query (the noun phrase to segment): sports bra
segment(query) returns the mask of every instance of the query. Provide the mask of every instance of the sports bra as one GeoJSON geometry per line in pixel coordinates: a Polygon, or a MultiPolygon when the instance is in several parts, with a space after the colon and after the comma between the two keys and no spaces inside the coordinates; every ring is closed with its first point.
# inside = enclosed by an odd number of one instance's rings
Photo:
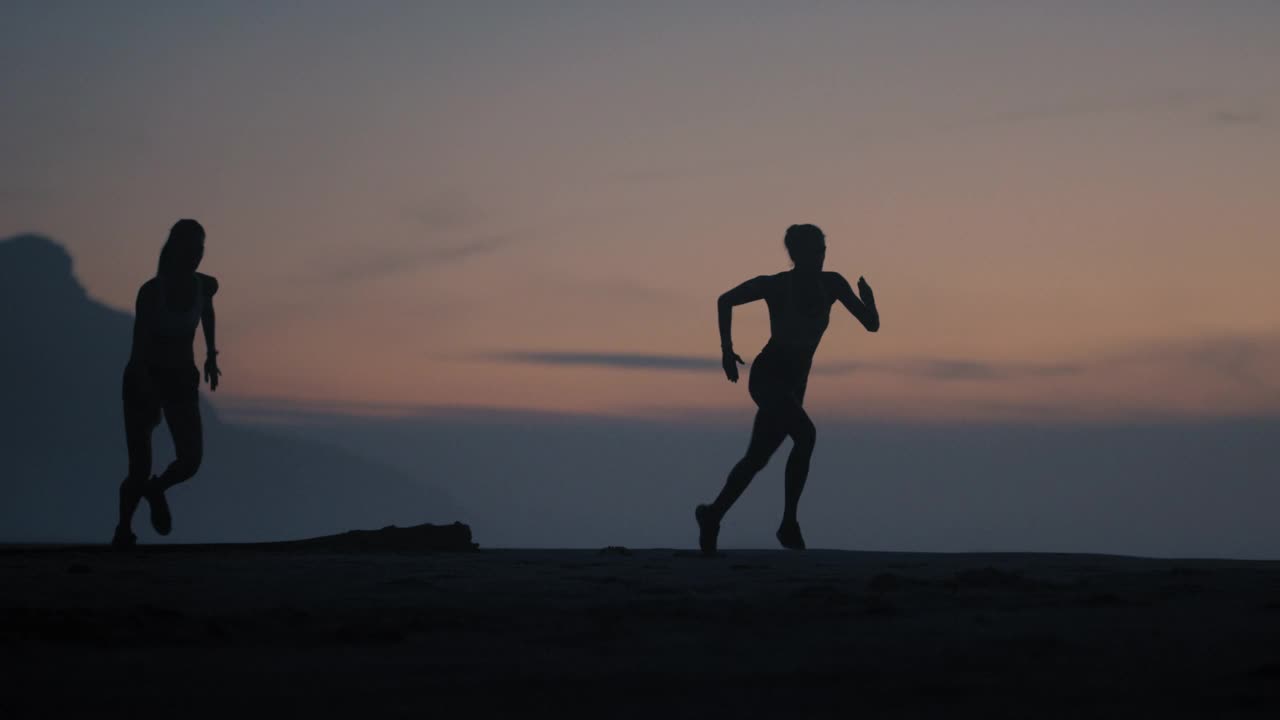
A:
{"type": "Polygon", "coordinates": [[[217,292],[218,284],[215,278],[196,272],[192,286],[195,297],[186,308],[175,308],[169,305],[165,278],[157,276],[144,286],[146,306],[139,309],[145,317],[144,325],[136,326],[135,335],[136,344],[131,354],[130,366],[136,362],[151,368],[180,368],[194,365],[194,343],[196,331],[213,294],[217,292]]]}
{"type": "Polygon", "coordinates": [[[181,310],[175,310],[168,305],[168,292],[163,278],[157,277],[158,285],[156,294],[156,306],[154,310],[152,331],[160,338],[178,340],[190,340],[193,336],[202,316],[205,299],[203,280],[199,273],[194,276],[195,297],[189,308],[181,310]]]}
{"type": "Polygon", "coordinates": [[[813,279],[819,294],[816,298],[798,297],[794,272],[784,272],[771,277],[770,292],[765,294],[770,316],[771,343],[784,345],[813,352],[817,347],[829,323],[830,311],[834,298],[829,295],[819,276],[813,279]]]}

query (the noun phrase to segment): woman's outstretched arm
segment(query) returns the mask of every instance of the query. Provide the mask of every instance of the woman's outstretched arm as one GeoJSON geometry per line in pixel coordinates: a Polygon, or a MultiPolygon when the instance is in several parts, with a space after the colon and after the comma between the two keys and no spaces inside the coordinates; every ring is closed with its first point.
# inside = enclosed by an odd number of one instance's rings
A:
{"type": "Polygon", "coordinates": [[[868,332],[877,332],[880,326],[880,320],[873,293],[871,288],[861,276],[858,281],[858,296],[847,281],[837,273],[837,297],[847,309],[864,327],[868,332]]]}
{"type": "Polygon", "coordinates": [[[207,352],[204,368],[204,379],[209,385],[211,391],[216,391],[219,383],[220,370],[217,365],[216,326],[216,318],[212,299],[212,295],[205,300],[201,320],[207,352]]]}
{"type": "Polygon", "coordinates": [[[731,336],[732,314],[733,307],[765,298],[765,288],[766,276],[759,276],[743,283],[721,295],[717,301],[719,329],[722,353],[722,365],[728,379],[732,382],[737,382],[739,375],[737,365],[746,363],[734,353],[731,336]]]}

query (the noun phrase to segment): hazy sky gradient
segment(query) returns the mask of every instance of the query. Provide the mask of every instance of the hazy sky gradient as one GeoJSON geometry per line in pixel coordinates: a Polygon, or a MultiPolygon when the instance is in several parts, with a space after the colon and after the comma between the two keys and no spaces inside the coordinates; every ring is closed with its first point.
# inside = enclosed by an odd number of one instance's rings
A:
{"type": "MultiPolygon", "coordinates": [[[[168,226],[178,217],[198,217],[210,232],[205,271],[217,275],[224,390],[239,399],[268,397],[333,405],[475,405],[642,415],[746,408],[745,389],[717,378],[714,297],[740,280],[788,267],[780,238],[789,223],[814,221],[828,232],[828,267],[873,283],[885,317],[882,333],[868,336],[836,306],[808,401],[818,414],[928,419],[1173,417],[1271,413],[1280,410],[1280,304],[1274,299],[1280,232],[1280,3],[1150,2],[789,3],[425,2],[5,3],[0,13],[0,158],[0,236],[34,229],[66,243],[91,294],[124,309],[151,271],[168,226]]],[[[735,343],[748,359],[767,337],[764,306],[738,310],[735,343]]]]}

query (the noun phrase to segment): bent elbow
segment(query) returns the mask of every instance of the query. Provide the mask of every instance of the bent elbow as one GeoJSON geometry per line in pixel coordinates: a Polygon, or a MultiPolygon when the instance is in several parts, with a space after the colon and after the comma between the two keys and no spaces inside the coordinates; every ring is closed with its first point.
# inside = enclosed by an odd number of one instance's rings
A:
{"type": "Polygon", "coordinates": [[[872,319],[865,324],[866,329],[868,332],[875,333],[879,331],[880,325],[880,321],[878,317],[872,319]]]}
{"type": "Polygon", "coordinates": [[[720,309],[728,309],[733,307],[733,304],[728,292],[718,296],[717,303],[717,307],[720,309]]]}

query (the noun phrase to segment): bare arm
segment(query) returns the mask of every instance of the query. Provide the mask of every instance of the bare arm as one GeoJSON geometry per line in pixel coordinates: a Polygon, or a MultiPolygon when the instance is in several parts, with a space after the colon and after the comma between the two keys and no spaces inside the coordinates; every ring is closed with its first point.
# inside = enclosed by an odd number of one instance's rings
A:
{"type": "Polygon", "coordinates": [[[216,327],[216,317],[211,298],[206,303],[201,316],[201,322],[207,351],[207,355],[215,355],[217,351],[215,339],[216,327]]]}
{"type": "Polygon", "coordinates": [[[722,353],[722,365],[729,380],[735,383],[738,379],[738,364],[746,363],[734,353],[731,336],[732,307],[763,299],[765,291],[765,277],[761,276],[747,281],[726,292],[719,297],[717,303],[719,329],[722,353]]]}
{"type": "Polygon", "coordinates": [[[150,314],[148,309],[152,303],[146,302],[147,286],[145,285],[140,288],[136,297],[131,350],[129,361],[129,365],[134,368],[145,366],[147,349],[146,342],[149,332],[150,314]]]}
{"type": "Polygon", "coordinates": [[[211,391],[216,391],[218,385],[221,372],[217,365],[216,326],[216,317],[211,294],[205,301],[201,317],[201,321],[206,347],[206,359],[204,369],[204,380],[209,383],[211,391]]]}
{"type": "Polygon", "coordinates": [[[836,284],[837,297],[846,308],[864,327],[868,332],[877,332],[880,326],[880,319],[872,290],[864,278],[860,277],[858,283],[858,293],[862,296],[855,295],[853,289],[843,277],[837,274],[838,280],[836,284]]]}

